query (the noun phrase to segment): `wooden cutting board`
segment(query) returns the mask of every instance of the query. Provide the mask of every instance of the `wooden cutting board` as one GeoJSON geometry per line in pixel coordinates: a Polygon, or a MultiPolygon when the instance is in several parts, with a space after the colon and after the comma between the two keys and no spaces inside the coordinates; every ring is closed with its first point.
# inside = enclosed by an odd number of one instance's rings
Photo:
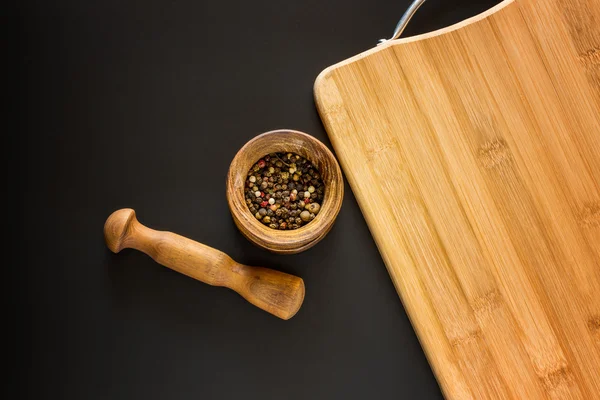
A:
{"type": "Polygon", "coordinates": [[[326,69],[315,82],[316,103],[335,150],[443,392],[448,399],[514,398],[523,399],[600,399],[600,0],[509,0],[479,16],[441,31],[391,42],[326,69]]]}

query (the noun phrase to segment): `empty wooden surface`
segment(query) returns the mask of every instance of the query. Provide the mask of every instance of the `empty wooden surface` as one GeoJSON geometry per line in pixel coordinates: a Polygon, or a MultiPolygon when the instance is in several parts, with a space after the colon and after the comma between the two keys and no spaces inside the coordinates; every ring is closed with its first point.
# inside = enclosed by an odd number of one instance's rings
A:
{"type": "Polygon", "coordinates": [[[510,0],[483,14],[447,29],[386,44],[325,70],[314,85],[317,106],[339,159],[445,396],[452,399],[512,398],[517,399],[600,399],[600,0],[510,0]]]}

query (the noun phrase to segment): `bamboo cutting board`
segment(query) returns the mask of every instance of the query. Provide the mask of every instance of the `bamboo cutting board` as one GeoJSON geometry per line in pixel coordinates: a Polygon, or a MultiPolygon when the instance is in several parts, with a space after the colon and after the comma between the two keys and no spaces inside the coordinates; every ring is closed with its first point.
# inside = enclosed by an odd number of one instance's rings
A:
{"type": "Polygon", "coordinates": [[[325,70],[315,84],[316,103],[331,140],[396,287],[445,396],[450,399],[600,399],[600,0],[508,0],[482,15],[441,31],[388,43],[325,70]]]}

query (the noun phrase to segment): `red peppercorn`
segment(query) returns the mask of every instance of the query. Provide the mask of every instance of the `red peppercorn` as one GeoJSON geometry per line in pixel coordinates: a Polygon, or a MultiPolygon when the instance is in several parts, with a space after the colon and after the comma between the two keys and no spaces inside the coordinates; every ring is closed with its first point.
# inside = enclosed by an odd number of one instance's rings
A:
{"type": "Polygon", "coordinates": [[[260,206],[264,208],[268,206],[269,202],[268,204],[268,201],[264,201],[260,203],[260,206]]]}
{"type": "Polygon", "coordinates": [[[260,196],[263,197],[265,197],[265,193],[264,192],[260,192],[260,196]]]}
{"type": "Polygon", "coordinates": [[[305,198],[304,201],[307,205],[310,201],[310,198],[305,198]]]}
{"type": "Polygon", "coordinates": [[[259,160],[257,164],[258,164],[259,168],[264,168],[266,164],[266,162],[262,159],[260,160],[259,160]]]}

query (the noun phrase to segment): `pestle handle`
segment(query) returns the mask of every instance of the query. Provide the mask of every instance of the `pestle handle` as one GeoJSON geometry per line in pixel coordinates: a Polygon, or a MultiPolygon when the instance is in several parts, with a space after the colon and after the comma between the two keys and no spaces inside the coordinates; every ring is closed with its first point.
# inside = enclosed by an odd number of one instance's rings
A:
{"type": "Polygon", "coordinates": [[[149,228],[138,222],[134,209],[120,209],[111,214],[105,223],[104,230],[105,241],[110,250],[116,253],[125,248],[132,248],[143,252],[151,257],[158,263],[209,285],[226,287],[235,291],[254,305],[284,320],[291,318],[299,309],[303,301],[305,290],[303,280],[298,277],[281,272],[261,267],[252,267],[237,263],[223,252],[171,232],[157,231],[149,228]]]}

